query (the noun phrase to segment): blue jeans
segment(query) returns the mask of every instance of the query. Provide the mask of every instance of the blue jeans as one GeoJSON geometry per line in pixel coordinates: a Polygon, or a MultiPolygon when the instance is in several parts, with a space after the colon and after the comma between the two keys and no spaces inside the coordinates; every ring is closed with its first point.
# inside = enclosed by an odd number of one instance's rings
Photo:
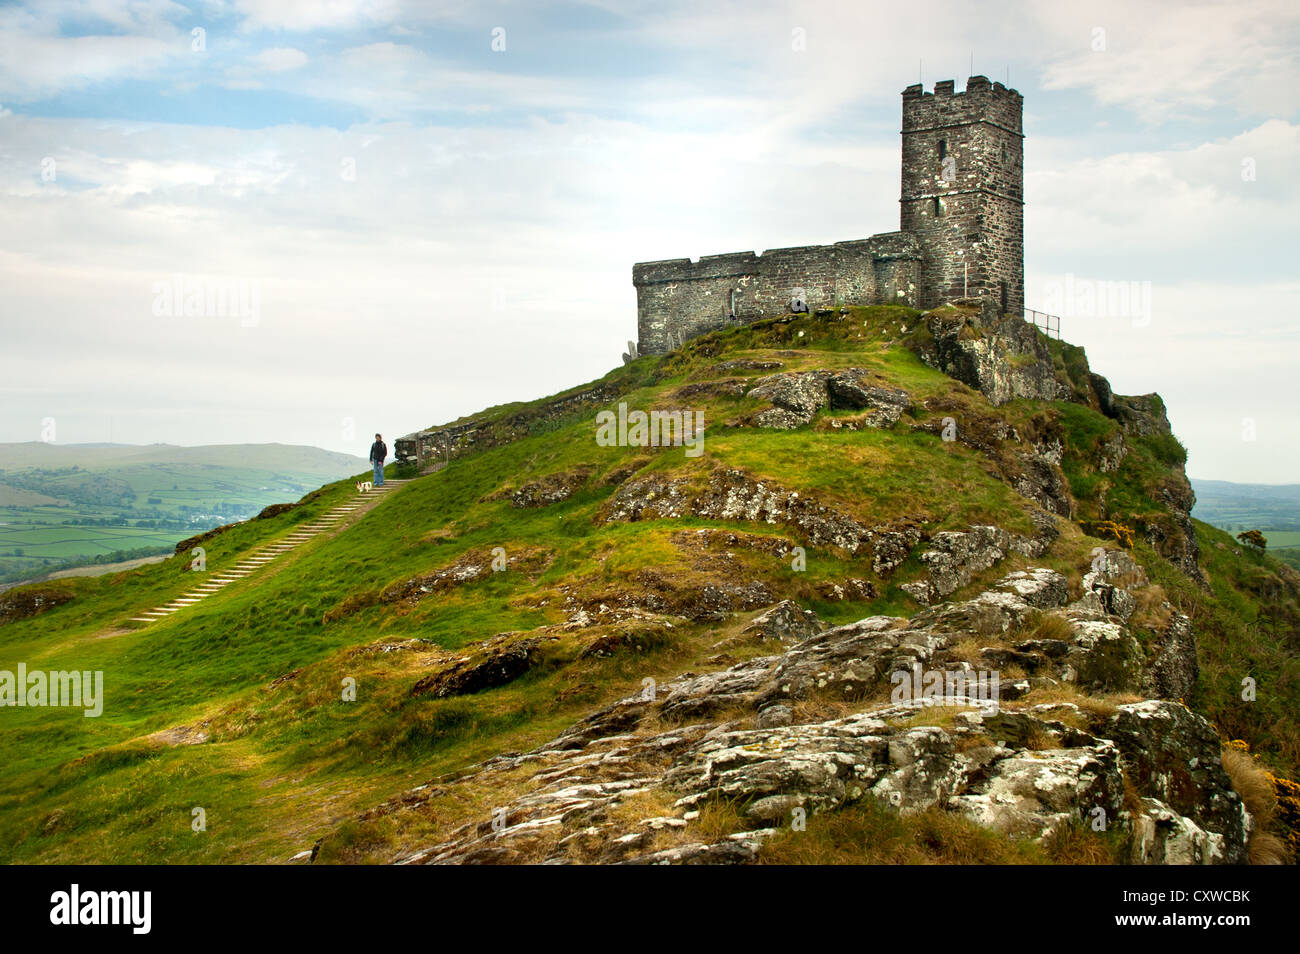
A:
{"type": "Polygon", "coordinates": [[[374,470],[373,486],[383,486],[383,462],[377,460],[373,462],[374,470]]]}

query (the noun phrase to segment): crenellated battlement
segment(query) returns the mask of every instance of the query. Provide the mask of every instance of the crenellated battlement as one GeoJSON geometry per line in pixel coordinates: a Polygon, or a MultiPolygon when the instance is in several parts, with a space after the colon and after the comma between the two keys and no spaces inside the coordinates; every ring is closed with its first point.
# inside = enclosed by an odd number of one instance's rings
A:
{"type": "Polygon", "coordinates": [[[967,97],[978,98],[990,95],[994,97],[1013,97],[1018,102],[1023,99],[1018,91],[1005,86],[1001,82],[991,81],[983,75],[975,75],[968,78],[965,89],[960,93],[955,92],[955,80],[937,81],[934,90],[930,93],[926,93],[922,84],[913,84],[905,88],[902,95],[904,103],[932,96],[938,98],[956,98],[967,97]]]}
{"type": "Polygon", "coordinates": [[[961,296],[991,296],[1003,312],[1023,309],[1022,186],[1022,97],[1018,92],[983,76],[971,76],[960,93],[952,80],[938,82],[930,93],[917,83],[903,90],[900,230],[827,245],[802,246],[643,262],[633,265],[633,283],[637,290],[639,350],[643,355],[671,350],[685,340],[730,323],[751,321],[803,307],[815,310],[839,305],[896,302],[927,308],[961,296]]]}
{"type": "Polygon", "coordinates": [[[903,92],[903,123],[902,130],[905,134],[935,127],[981,122],[1000,126],[1018,135],[1022,133],[1021,124],[1023,101],[1020,93],[997,82],[991,82],[984,76],[969,77],[965,90],[956,93],[953,80],[936,83],[934,91],[927,94],[919,83],[909,87],[903,92]]]}

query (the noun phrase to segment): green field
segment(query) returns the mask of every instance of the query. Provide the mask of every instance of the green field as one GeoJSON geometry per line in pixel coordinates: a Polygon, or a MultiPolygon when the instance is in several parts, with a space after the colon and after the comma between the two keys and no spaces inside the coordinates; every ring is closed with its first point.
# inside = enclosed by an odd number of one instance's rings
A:
{"type": "Polygon", "coordinates": [[[110,562],[171,550],[177,542],[200,531],[250,517],[271,503],[295,500],[323,484],[365,470],[362,459],[312,448],[283,445],[221,445],[198,447],[106,445],[52,445],[29,443],[0,445],[0,581],[14,581],[93,562],[110,562]]]}
{"type": "MultiPolygon", "coordinates": [[[[0,526],[0,552],[7,551],[37,559],[66,559],[84,555],[97,556],[118,550],[144,546],[163,546],[176,543],[175,534],[164,531],[131,527],[105,528],[78,526],[43,526],[22,521],[24,517],[34,515],[29,511],[5,515],[9,519],[0,526]]],[[[48,516],[37,512],[34,517],[48,516]]]]}

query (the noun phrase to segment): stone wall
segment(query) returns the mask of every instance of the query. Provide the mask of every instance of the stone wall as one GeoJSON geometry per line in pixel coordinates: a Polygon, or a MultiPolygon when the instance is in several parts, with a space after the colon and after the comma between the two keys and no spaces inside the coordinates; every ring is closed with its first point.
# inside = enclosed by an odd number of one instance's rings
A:
{"type": "Polygon", "coordinates": [[[698,261],[679,259],[639,263],[632,269],[638,300],[638,350],[643,354],[664,353],[684,340],[724,326],[730,321],[749,322],[789,312],[794,290],[802,288],[808,308],[815,310],[847,303],[864,304],[891,300],[916,305],[921,251],[914,237],[896,232],[831,245],[797,247],[700,257],[698,261]]]}
{"type": "Polygon", "coordinates": [[[449,461],[524,438],[578,413],[589,411],[607,404],[619,397],[618,388],[608,384],[597,384],[593,386],[567,391],[515,413],[479,418],[414,432],[397,439],[404,446],[397,450],[412,453],[421,468],[441,460],[449,461]]]}

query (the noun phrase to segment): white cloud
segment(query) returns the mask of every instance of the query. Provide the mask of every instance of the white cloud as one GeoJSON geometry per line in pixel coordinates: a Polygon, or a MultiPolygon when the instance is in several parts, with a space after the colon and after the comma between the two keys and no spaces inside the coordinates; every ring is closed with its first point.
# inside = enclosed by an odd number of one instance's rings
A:
{"type": "Polygon", "coordinates": [[[1059,52],[1045,64],[1043,86],[1047,90],[1079,88],[1090,90],[1101,104],[1126,107],[1147,121],[1162,121],[1225,105],[1245,115],[1294,115],[1300,105],[1293,92],[1300,81],[1300,61],[1295,54],[1300,43],[1300,9],[1290,0],[1238,0],[1232,3],[1194,2],[1173,6],[1153,0],[1098,0],[1085,6],[1066,4],[1032,4],[1026,11],[1053,39],[1044,45],[1059,52]]]}
{"type": "Polygon", "coordinates": [[[1026,220],[1034,253],[1054,257],[1078,250],[1081,235],[1090,237],[1093,255],[1103,249],[1119,258],[1142,250],[1150,261],[1164,261],[1167,256],[1192,249],[1215,250],[1224,263],[1258,246],[1262,262],[1297,237],[1296,218],[1283,210],[1300,208],[1300,184],[1289,172],[1300,164],[1300,127],[1275,118],[1234,136],[1179,149],[1079,157],[1073,140],[1058,138],[1026,140],[1026,220]]]}
{"type": "Polygon", "coordinates": [[[253,90],[265,88],[265,78],[272,75],[282,80],[281,74],[287,74],[300,69],[309,62],[309,58],[305,52],[291,47],[274,47],[262,50],[246,58],[243,62],[231,67],[225,71],[225,78],[222,84],[225,88],[235,90],[253,90]]]}
{"type": "Polygon", "coordinates": [[[305,65],[309,59],[306,53],[298,49],[289,47],[266,48],[248,59],[250,67],[255,70],[275,73],[298,69],[305,65]]]}
{"type": "Polygon", "coordinates": [[[527,75],[457,67],[438,60],[409,44],[384,41],[344,49],[321,60],[321,71],[304,82],[304,89],[324,99],[359,107],[375,120],[390,120],[424,116],[432,112],[484,113],[502,109],[578,110],[597,107],[608,91],[586,79],[527,75]]]}
{"type": "Polygon", "coordinates": [[[0,27],[0,97],[15,103],[28,102],[69,90],[84,88],[93,84],[157,71],[168,63],[190,54],[189,35],[157,36],[41,36],[0,27]]]}
{"type": "Polygon", "coordinates": [[[400,8],[396,0],[237,0],[235,8],[244,17],[242,27],[247,30],[269,29],[274,30],[306,31],[318,29],[336,29],[391,22],[397,15],[400,8]]]}
{"type": "Polygon", "coordinates": [[[0,97],[18,104],[116,79],[155,75],[168,64],[191,54],[189,27],[180,30],[173,21],[191,16],[187,9],[169,0],[138,0],[127,5],[106,0],[55,1],[30,7],[0,8],[0,97]],[[64,21],[92,24],[100,31],[85,30],[69,37],[60,33],[64,21]]]}

